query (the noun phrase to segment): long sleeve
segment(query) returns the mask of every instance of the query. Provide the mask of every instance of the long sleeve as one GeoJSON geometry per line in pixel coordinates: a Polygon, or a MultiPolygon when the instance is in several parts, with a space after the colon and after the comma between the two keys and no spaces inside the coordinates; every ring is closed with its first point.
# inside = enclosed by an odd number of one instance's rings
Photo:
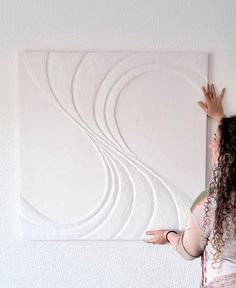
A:
{"type": "Polygon", "coordinates": [[[205,238],[202,238],[202,232],[193,214],[191,212],[188,219],[187,226],[185,232],[181,234],[178,240],[175,248],[178,253],[185,259],[188,260],[192,260],[198,257],[202,254],[206,244],[205,238]]]}
{"type": "Polygon", "coordinates": [[[207,202],[208,189],[202,192],[196,199],[192,205],[189,217],[187,222],[186,229],[180,236],[176,244],[176,250],[181,256],[187,260],[192,260],[202,255],[204,249],[207,244],[208,239],[210,232],[210,227],[208,221],[205,226],[205,231],[204,228],[205,206],[206,200],[207,202]],[[204,233],[203,232],[204,229],[204,233]]]}

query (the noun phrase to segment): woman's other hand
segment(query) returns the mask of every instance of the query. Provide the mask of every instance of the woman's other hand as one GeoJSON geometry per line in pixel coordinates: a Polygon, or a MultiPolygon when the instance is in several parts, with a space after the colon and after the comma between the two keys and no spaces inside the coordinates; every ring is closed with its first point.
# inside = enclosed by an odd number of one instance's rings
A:
{"type": "Polygon", "coordinates": [[[203,85],[202,89],[205,101],[199,101],[197,102],[198,104],[204,111],[208,116],[219,122],[220,122],[221,118],[225,116],[222,101],[224,95],[225,89],[224,87],[221,92],[217,97],[215,90],[214,84],[209,85],[209,82],[207,85],[207,90],[203,85]]]}
{"type": "Polygon", "coordinates": [[[156,237],[149,239],[144,239],[145,242],[155,244],[159,244],[161,245],[166,244],[169,242],[166,239],[166,235],[169,230],[154,230],[152,231],[146,231],[146,234],[149,235],[153,235],[156,237]]]}

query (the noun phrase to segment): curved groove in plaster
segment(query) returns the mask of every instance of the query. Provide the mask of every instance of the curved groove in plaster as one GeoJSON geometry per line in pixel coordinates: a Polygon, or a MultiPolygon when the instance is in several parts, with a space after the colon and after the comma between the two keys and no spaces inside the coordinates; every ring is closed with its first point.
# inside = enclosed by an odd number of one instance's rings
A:
{"type": "MultiPolygon", "coordinates": [[[[78,109],[76,105],[75,99],[74,97],[73,88],[72,89],[72,100],[74,108],[77,114],[81,120],[85,123],[88,128],[90,128],[84,120],[80,114],[78,109]]],[[[79,67],[78,65],[72,81],[72,88],[73,86],[74,80],[75,79],[75,75],[78,71],[78,67],[79,67]]],[[[130,176],[129,174],[130,180],[132,176],[129,172],[130,176]]],[[[117,157],[117,160],[121,163],[119,159],[117,157]]],[[[110,154],[107,154],[108,158],[109,157],[108,155],[110,154]]],[[[128,173],[127,167],[126,170],[128,173]]],[[[117,172],[119,171],[117,168],[117,172]]],[[[125,167],[124,164],[123,167],[125,167]]],[[[93,103],[95,103],[94,101],[93,103]]],[[[104,147],[103,148],[104,150],[104,147]]],[[[119,173],[118,174],[119,176],[119,173]]]]}
{"type": "MultiPolygon", "coordinates": [[[[26,206],[25,208],[30,212],[31,216],[36,217],[36,221],[37,220],[39,215],[42,222],[41,225],[34,223],[33,224],[31,220],[31,224],[32,224],[44,227],[42,228],[48,227],[58,229],[74,228],[75,227],[87,225],[88,224],[84,221],[88,219],[81,219],[74,221],[63,221],[65,222],[58,221],[54,221],[50,219],[50,222],[54,222],[52,223],[45,222],[45,218],[49,218],[48,217],[41,213],[32,206],[25,200],[24,203],[28,205],[29,205],[30,211],[26,206]]],[[[95,221],[94,220],[94,218],[98,218],[97,214],[103,214],[103,210],[105,209],[109,211],[112,207],[114,202],[117,198],[117,193],[114,192],[115,187],[116,189],[115,180],[116,182],[118,177],[116,174],[116,171],[113,165],[110,160],[107,161],[111,163],[109,164],[108,164],[111,175],[108,179],[110,180],[111,185],[108,186],[111,188],[107,191],[111,191],[111,193],[106,193],[106,198],[108,198],[107,202],[110,202],[109,206],[107,208],[104,204],[100,209],[101,210],[96,209],[97,215],[93,215],[93,210],[90,214],[89,220],[95,221]],[[111,202],[111,198],[114,201],[112,202],[111,202]],[[115,172],[111,172],[113,169],[115,172]]],[[[29,219],[25,218],[26,222],[29,219]]],[[[107,216],[101,215],[105,218],[107,216]]],[[[106,159],[105,155],[104,157],[103,155],[104,159],[106,159]]],[[[93,224],[97,226],[97,223],[93,224]]],[[[32,217],[29,218],[32,219],[32,217]]]]}
{"type": "MultiPolygon", "coordinates": [[[[116,199],[116,205],[113,205],[112,206],[105,220],[104,218],[102,223],[101,223],[89,233],[83,235],[83,238],[89,237],[91,236],[104,227],[109,221],[112,222],[112,215],[117,207],[119,200],[117,196],[116,199]]],[[[117,176],[117,179],[115,176],[114,178],[118,180],[118,184],[119,189],[117,194],[120,198],[120,194],[122,193],[121,189],[121,185],[122,181],[121,178],[122,172],[121,174],[116,164],[115,165],[115,160],[111,155],[110,157],[106,151],[105,153],[109,159],[113,164],[115,168],[117,176]]],[[[129,216],[132,212],[134,207],[133,205],[135,201],[135,193],[134,182],[132,181],[132,177],[126,168],[126,172],[128,176],[133,188],[133,192],[132,195],[133,195],[131,203],[131,207],[128,212],[129,216]]],[[[123,218],[126,216],[123,213],[121,217],[123,218]]],[[[123,223],[121,229],[119,226],[118,229],[120,230],[122,229],[123,225],[123,223]]],[[[114,229],[114,225],[111,229],[111,230],[114,229]]],[[[116,226],[115,229],[117,229],[116,226]]],[[[115,233],[114,231],[113,234],[115,233]]]]}
{"type": "Polygon", "coordinates": [[[102,211],[102,207],[104,207],[107,202],[112,195],[114,193],[109,193],[109,191],[113,191],[114,181],[114,173],[112,173],[112,169],[113,169],[109,163],[109,162],[103,154],[103,152],[101,152],[101,154],[106,164],[107,170],[107,186],[106,191],[103,195],[103,197],[97,207],[86,215],[79,219],[71,221],[59,221],[51,219],[42,213],[34,207],[22,196],[21,197],[21,198],[23,202],[22,204],[26,210],[27,212],[27,204],[29,207],[28,211],[31,211],[32,216],[34,219],[37,215],[42,222],[41,225],[48,225],[52,224],[60,228],[61,227],[65,226],[66,227],[71,227],[79,225],[83,225],[92,218],[96,216],[97,213],[101,213],[102,211]]]}
{"type": "Polygon", "coordinates": [[[109,74],[115,69],[115,67],[127,59],[130,58],[130,54],[126,55],[114,66],[109,70],[106,73],[103,77],[101,81],[98,86],[94,95],[93,115],[94,120],[96,125],[98,129],[102,134],[104,138],[112,144],[115,145],[117,145],[109,139],[102,129],[98,121],[96,114],[96,108],[98,101],[97,102],[98,96],[98,90],[99,92],[101,87],[104,83],[104,82],[109,74]]]}
{"type": "MultiPolygon", "coordinates": [[[[79,117],[83,122],[84,123],[85,123],[88,128],[90,128],[91,132],[93,130],[90,127],[89,127],[80,114],[78,109],[76,105],[73,89],[74,85],[73,85],[75,77],[76,77],[76,75],[78,72],[80,65],[79,66],[78,64],[77,69],[75,69],[75,74],[74,72],[71,88],[72,86],[72,100],[74,108],[76,112],[79,117]]],[[[153,194],[155,198],[155,194],[153,190],[153,194]]],[[[94,108],[94,103],[96,102],[93,102],[93,106],[94,108]]],[[[117,174],[119,175],[118,171],[117,169],[117,174]]],[[[150,219],[149,220],[150,222],[150,219]]]]}
{"type": "MultiPolygon", "coordinates": [[[[119,82],[122,82],[123,78],[124,78],[130,74],[135,73],[137,69],[137,75],[133,76],[133,78],[127,79],[125,80],[127,81],[125,85],[124,84],[118,93],[118,96],[112,97],[115,99],[114,109],[113,107],[111,115],[116,115],[115,113],[116,107],[118,100],[117,100],[121,92],[126,88],[128,84],[129,84],[138,77],[147,73],[148,73],[161,69],[175,74],[181,77],[192,84],[195,88],[199,89],[199,86],[195,84],[195,83],[194,79],[195,77],[197,80],[198,75],[193,73],[191,70],[189,71],[181,71],[182,73],[180,73],[181,68],[182,67],[178,67],[178,69],[173,69],[172,65],[168,65],[162,66],[150,63],[148,63],[144,65],[139,65],[126,71],[126,72],[120,75],[118,79],[112,84],[110,89],[109,92],[106,97],[104,108],[104,115],[105,119],[104,119],[108,130],[113,139],[119,144],[119,140],[117,139],[116,138],[109,125],[109,121],[107,121],[108,103],[110,96],[111,98],[112,90],[116,89],[115,85],[119,86],[119,82]],[[192,72],[192,76],[195,76],[193,79],[190,77],[191,73],[192,72]],[[171,68],[166,68],[166,66],[168,67],[169,66],[171,68]],[[188,73],[186,75],[183,73],[188,73]],[[149,68],[154,67],[151,69],[149,68]],[[145,69],[148,68],[148,70],[145,69]],[[142,70],[144,69],[145,71],[142,70]]],[[[125,145],[125,146],[132,155],[134,155],[134,153],[130,148],[123,137],[118,126],[114,125],[115,128],[117,128],[120,138],[123,143],[120,143],[120,146],[125,145]]],[[[204,79],[200,78],[198,79],[199,83],[204,79]]],[[[115,121],[116,123],[117,125],[117,121],[115,121]]]]}
{"type": "MultiPolygon", "coordinates": [[[[95,136],[95,132],[90,128],[81,116],[79,112],[75,103],[75,100],[73,90],[74,80],[77,73],[83,61],[88,54],[88,52],[76,66],[74,73],[72,77],[71,86],[71,96],[72,104],[75,110],[76,114],[85,126],[89,129],[90,133],[91,134],[89,134],[85,132],[85,134],[90,140],[95,147],[97,152],[98,151],[100,155],[99,156],[104,160],[101,154],[101,152],[98,146],[97,144],[96,146],[96,141],[93,140],[93,136],[95,136]]],[[[90,220],[103,210],[103,206],[101,205],[105,205],[104,199],[107,199],[106,195],[96,207],[93,211],[93,216],[92,217],[88,216],[85,216],[83,221],[83,225],[84,225],[86,221],[90,220]],[[94,212],[95,210],[96,212],[95,214],[94,212]]],[[[61,107],[64,111],[66,111],[65,107],[62,105],[55,94],[50,81],[49,72],[49,68],[48,70],[49,64],[49,57],[48,55],[47,70],[47,76],[48,82],[51,92],[55,98],[57,102],[61,107]]],[[[78,225],[78,221],[73,221],[73,227],[78,225]]],[[[105,165],[106,173],[108,175],[106,163],[106,162],[102,161],[105,165]]],[[[91,215],[91,213],[88,214],[91,215]]],[[[112,174],[112,169],[111,172],[112,174]]],[[[70,226],[71,227],[72,223],[70,226]]]]}
{"type": "MultiPolygon", "coordinates": [[[[187,75],[190,73],[194,75],[194,77],[192,78],[200,79],[201,82],[203,78],[204,79],[200,73],[199,75],[199,72],[189,68],[188,66],[181,65],[178,63],[168,62],[170,63],[161,66],[160,63],[162,63],[162,61],[158,61],[156,60],[157,63],[160,62],[158,65],[154,64],[155,65],[163,68],[164,70],[166,65],[172,67],[177,67],[182,69],[182,73],[186,73],[187,75]]],[[[123,60],[125,61],[121,61],[118,63],[107,73],[98,89],[97,94],[99,95],[101,87],[103,86],[105,81],[106,81],[110,74],[116,70],[118,70],[116,68],[120,66],[122,64],[127,60],[130,60],[131,57],[138,56],[138,54],[134,54],[129,57],[127,57],[123,60]]],[[[153,63],[148,64],[146,63],[139,65],[133,67],[127,71],[123,72],[123,70],[121,75],[117,77],[114,83],[106,94],[110,96],[110,92],[117,81],[125,74],[129,71],[134,70],[135,68],[149,65],[153,65],[153,63]]],[[[117,144],[117,138],[116,140],[114,136],[111,132],[111,128],[110,130],[108,124],[105,117],[105,123],[108,129],[109,133],[113,139],[117,144]]],[[[105,102],[104,109],[106,109],[107,95],[105,102]]],[[[106,117],[106,113],[104,112],[103,111],[103,116],[106,117]]],[[[97,95],[96,99],[100,98],[97,95]]],[[[132,151],[128,151],[131,153],[132,155],[132,151]]],[[[99,125],[101,130],[102,130],[100,125],[99,125]]],[[[95,115],[97,114],[96,112],[95,115]]],[[[97,115],[96,118],[97,120],[97,115]]],[[[119,146],[121,145],[120,143],[119,146]]]]}
{"type": "MultiPolygon", "coordinates": [[[[74,72],[71,88],[72,86],[71,92],[72,90],[72,98],[73,106],[76,112],[76,113],[81,120],[86,126],[87,127],[91,130],[89,131],[92,131],[91,133],[95,136],[95,133],[93,133],[92,129],[90,128],[80,114],[78,109],[76,105],[74,94],[73,89],[74,85],[73,85],[75,77],[76,77],[76,75],[78,72],[80,66],[79,64],[75,70],[75,74],[74,72]]],[[[94,105],[94,102],[93,103],[94,105]]]]}
{"type": "MultiPolygon", "coordinates": [[[[56,102],[65,114],[66,114],[75,121],[76,121],[77,125],[83,130],[83,126],[82,128],[81,125],[78,121],[78,120],[73,117],[72,114],[69,113],[60,102],[54,92],[51,85],[48,70],[49,52],[47,58],[45,68],[46,66],[46,72],[48,83],[49,88],[52,95],[56,101],[56,102]]],[[[90,219],[92,214],[94,217],[94,211],[99,212],[101,208],[101,205],[104,205],[105,202],[103,201],[107,198],[104,193],[104,195],[103,198],[94,210],[86,215],[87,216],[83,217],[83,221],[87,220],[85,219],[90,219]]],[[[95,144],[91,137],[85,131],[86,136],[88,136],[94,145],[97,150],[98,148],[96,144],[95,146],[95,144]]],[[[103,160],[106,170],[107,173],[107,167],[104,161],[103,160]]],[[[45,220],[47,218],[49,219],[45,214],[44,216],[45,220]]],[[[30,73],[32,79],[32,73],[30,73]]],[[[79,66],[81,62],[77,65],[79,66]]],[[[83,59],[86,55],[82,58],[83,59]]],[[[107,191],[109,191],[108,188],[107,191]]]]}

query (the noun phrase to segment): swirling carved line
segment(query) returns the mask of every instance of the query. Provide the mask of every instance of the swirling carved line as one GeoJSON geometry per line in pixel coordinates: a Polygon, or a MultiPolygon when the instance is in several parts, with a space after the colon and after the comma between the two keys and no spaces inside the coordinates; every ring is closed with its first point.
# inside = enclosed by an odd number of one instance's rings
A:
{"type": "MultiPolygon", "coordinates": [[[[60,102],[56,96],[51,86],[50,82],[50,78],[48,72],[48,68],[49,54],[49,52],[47,56],[46,67],[46,74],[48,81],[49,88],[56,101],[59,106],[63,111],[68,116],[83,130],[85,130],[85,128],[79,123],[77,119],[73,117],[73,115],[68,112],[60,102]]],[[[85,221],[86,219],[90,219],[92,217],[90,216],[94,214],[94,210],[83,218],[83,220],[77,221],[79,220],[75,221],[77,226],[81,221],[81,223],[85,221]]],[[[106,195],[104,195],[103,199],[102,199],[100,204],[99,207],[97,207],[95,211],[100,212],[101,212],[101,208],[100,205],[106,203],[103,201],[107,199],[106,195]]],[[[94,143],[90,136],[86,132],[88,132],[89,131],[85,131],[86,135],[91,138],[92,143],[94,143]]],[[[48,217],[47,218],[44,214],[44,219],[47,219],[48,217]]],[[[97,145],[94,147],[98,149],[97,145]]],[[[77,65],[79,66],[81,62],[77,65]]],[[[86,56],[87,55],[85,55],[82,59],[86,56]]],[[[67,224],[66,225],[70,225],[71,224],[67,224]]],[[[108,188],[107,191],[109,191],[108,188]]],[[[63,224],[61,225],[65,225],[65,224],[63,224]]],[[[106,168],[106,165],[105,166],[106,168]]],[[[74,221],[73,222],[74,224],[74,221]]]]}

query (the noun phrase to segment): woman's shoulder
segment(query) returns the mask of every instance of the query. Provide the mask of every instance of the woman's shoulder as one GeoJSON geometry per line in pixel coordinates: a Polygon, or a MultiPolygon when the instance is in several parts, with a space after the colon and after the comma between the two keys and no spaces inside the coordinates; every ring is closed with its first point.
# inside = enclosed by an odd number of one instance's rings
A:
{"type": "MultiPolygon", "coordinates": [[[[209,206],[208,199],[208,197],[210,190],[211,189],[207,188],[198,195],[198,196],[194,201],[190,209],[191,209],[191,214],[198,224],[198,225],[201,230],[206,229],[204,233],[205,233],[205,236],[208,236],[210,232],[211,227],[210,226],[210,220],[205,218],[206,214],[206,204],[207,202],[209,206]]],[[[211,203],[207,210],[211,211],[210,212],[211,215],[212,211],[212,203],[211,203]]]]}
{"type": "Polygon", "coordinates": [[[191,209],[192,213],[193,212],[204,206],[204,204],[207,200],[207,198],[209,194],[209,188],[206,189],[200,193],[194,201],[190,209],[191,209]]]}

